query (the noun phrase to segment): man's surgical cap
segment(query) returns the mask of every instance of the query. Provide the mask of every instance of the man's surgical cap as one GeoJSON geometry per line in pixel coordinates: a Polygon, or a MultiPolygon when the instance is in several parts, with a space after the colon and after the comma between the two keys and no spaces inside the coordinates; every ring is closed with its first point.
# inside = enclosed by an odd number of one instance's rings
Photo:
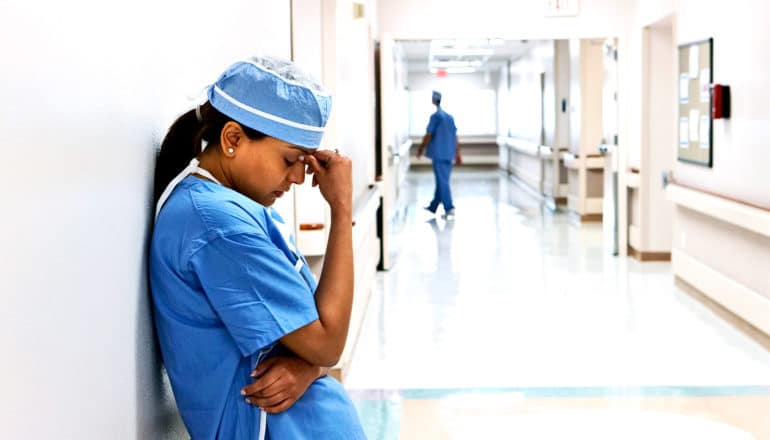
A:
{"type": "Polygon", "coordinates": [[[324,130],[330,114],[332,99],[316,81],[288,61],[269,57],[258,57],[232,64],[209,89],[208,97],[213,107],[225,115],[250,128],[288,143],[307,148],[317,149],[320,145],[324,130]]]}
{"type": "Polygon", "coordinates": [[[434,90],[432,93],[432,99],[436,101],[441,101],[442,96],[440,92],[434,90]]]}

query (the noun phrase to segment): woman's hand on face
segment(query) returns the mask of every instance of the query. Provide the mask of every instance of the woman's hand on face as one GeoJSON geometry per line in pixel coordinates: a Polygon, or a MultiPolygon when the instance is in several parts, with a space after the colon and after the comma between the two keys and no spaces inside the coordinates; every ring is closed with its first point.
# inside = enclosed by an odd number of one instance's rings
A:
{"type": "Polygon", "coordinates": [[[335,151],[327,150],[318,150],[309,155],[304,156],[304,162],[308,165],[307,174],[313,174],[313,186],[318,185],[324,199],[328,202],[332,209],[344,209],[351,210],[352,204],[352,162],[348,157],[341,155],[335,151]]]}
{"type": "Polygon", "coordinates": [[[259,364],[252,374],[256,379],[253,383],[244,387],[241,393],[248,403],[261,408],[271,414],[283,412],[294,404],[305,392],[308,388],[322,373],[321,368],[313,365],[301,358],[295,357],[276,356],[268,359],[259,364]]]}

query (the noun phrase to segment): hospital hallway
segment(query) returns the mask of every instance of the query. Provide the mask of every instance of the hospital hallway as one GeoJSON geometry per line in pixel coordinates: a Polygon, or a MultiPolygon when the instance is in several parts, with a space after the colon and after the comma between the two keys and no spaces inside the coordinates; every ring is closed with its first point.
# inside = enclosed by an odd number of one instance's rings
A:
{"type": "Polygon", "coordinates": [[[433,193],[433,176],[428,168],[411,168],[404,189],[407,202],[403,229],[396,233],[401,249],[391,270],[379,272],[345,385],[357,405],[370,440],[514,439],[769,439],[770,431],[770,343],[755,330],[751,330],[687,287],[675,285],[669,262],[645,262],[612,256],[603,248],[601,223],[573,224],[565,211],[553,213],[497,168],[456,167],[451,181],[458,215],[448,222],[423,210],[433,193]]]}

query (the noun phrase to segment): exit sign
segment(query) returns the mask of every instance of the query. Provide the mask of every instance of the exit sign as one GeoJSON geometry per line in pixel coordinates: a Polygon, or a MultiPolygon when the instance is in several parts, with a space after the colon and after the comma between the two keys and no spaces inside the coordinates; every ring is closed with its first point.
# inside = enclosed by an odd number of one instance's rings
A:
{"type": "Polygon", "coordinates": [[[544,0],[545,12],[545,16],[576,16],[579,12],[578,0],[544,0]]]}

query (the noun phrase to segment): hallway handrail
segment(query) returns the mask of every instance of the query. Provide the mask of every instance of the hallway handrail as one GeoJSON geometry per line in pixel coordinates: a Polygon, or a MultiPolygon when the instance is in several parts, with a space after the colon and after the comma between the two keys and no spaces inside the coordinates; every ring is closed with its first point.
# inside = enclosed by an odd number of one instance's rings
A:
{"type": "Polygon", "coordinates": [[[538,157],[540,145],[536,143],[512,137],[506,137],[505,140],[505,144],[520,153],[529,155],[534,157],[538,157]]]}
{"type": "Polygon", "coordinates": [[[399,147],[397,151],[400,156],[403,157],[409,157],[409,153],[413,145],[413,141],[412,140],[407,138],[399,147]]]}
{"type": "Polygon", "coordinates": [[[376,211],[379,206],[381,194],[381,189],[379,185],[373,183],[364,195],[360,196],[354,203],[353,216],[353,226],[364,224],[373,221],[372,219],[376,219],[376,211]]]}
{"type": "Polygon", "coordinates": [[[547,145],[540,145],[539,150],[539,154],[542,160],[543,159],[551,160],[556,159],[560,159],[561,153],[567,150],[565,147],[557,148],[547,145]]]}
{"type": "Polygon", "coordinates": [[[679,183],[669,183],[666,190],[668,199],[678,205],[740,227],[764,236],[770,237],[770,210],[716,194],[686,186],[679,183]]]}

